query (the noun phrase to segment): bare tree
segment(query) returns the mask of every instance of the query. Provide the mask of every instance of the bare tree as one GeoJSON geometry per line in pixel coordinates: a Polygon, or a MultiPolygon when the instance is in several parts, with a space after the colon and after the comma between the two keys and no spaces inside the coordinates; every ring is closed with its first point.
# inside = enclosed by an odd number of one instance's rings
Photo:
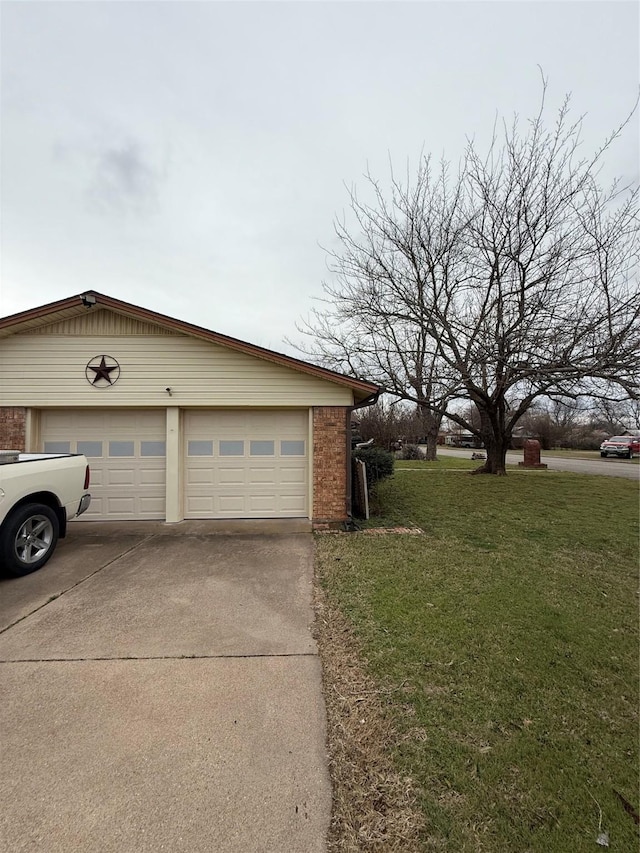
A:
{"type": "Polygon", "coordinates": [[[522,417],[519,424],[529,435],[539,440],[543,449],[547,450],[557,447],[573,447],[576,435],[588,432],[590,436],[594,429],[588,422],[583,402],[579,399],[556,400],[545,400],[541,398],[535,402],[522,417]]]}
{"type": "Polygon", "coordinates": [[[356,414],[358,421],[358,431],[360,440],[365,441],[372,439],[377,446],[386,450],[391,450],[403,433],[403,414],[402,410],[381,398],[372,406],[359,410],[356,414]]]}
{"type": "Polygon", "coordinates": [[[422,408],[397,401],[389,403],[388,399],[381,398],[376,404],[358,411],[357,415],[360,437],[365,441],[372,438],[378,446],[388,450],[397,448],[399,442],[403,444],[415,445],[424,443],[425,433],[425,428],[422,408]]]}
{"type": "Polygon", "coordinates": [[[610,397],[599,397],[594,400],[590,413],[592,425],[613,434],[622,432],[626,430],[640,431],[640,399],[636,398],[617,399],[610,397]]]}
{"type": "Polygon", "coordinates": [[[416,253],[421,249],[404,245],[407,234],[420,235],[429,245],[422,247],[420,260],[431,265],[433,275],[439,276],[453,265],[458,236],[454,231],[455,203],[450,211],[446,168],[433,180],[429,158],[420,164],[416,183],[410,190],[392,177],[391,202],[387,202],[382,187],[368,174],[368,186],[374,192],[371,205],[360,201],[354,188],[350,193],[350,208],[357,222],[354,235],[344,221],[335,224],[342,251],[331,255],[331,267],[337,278],[337,284],[324,283],[323,308],[314,310],[311,319],[299,326],[299,330],[313,339],[311,345],[297,347],[329,368],[372,380],[397,397],[414,402],[419,407],[426,447],[426,459],[435,459],[438,431],[448,406],[463,386],[459,373],[447,360],[429,322],[430,299],[416,253]]]}
{"type": "Polygon", "coordinates": [[[423,157],[414,179],[397,180],[392,171],[389,191],[367,174],[373,201],[364,203],[351,191],[350,208],[356,222],[335,224],[340,249],[330,254],[334,281],[324,285],[326,300],[303,329],[314,338],[309,350],[337,368],[374,379],[399,396],[417,403],[439,422],[452,399],[467,399],[474,404],[481,424],[465,418],[461,406],[449,408],[448,417],[483,440],[488,458],[478,472],[504,474],[506,453],[514,427],[538,397],[572,398],[599,391],[605,385],[621,389],[628,396],[637,397],[640,362],[640,293],[638,287],[638,189],[618,182],[603,190],[597,180],[605,154],[626,125],[622,124],[591,157],[580,156],[582,119],[572,120],[567,98],[549,130],[544,123],[546,84],[544,80],[540,112],[521,129],[518,119],[496,128],[488,152],[481,156],[474,142],[469,142],[456,175],[445,164],[434,174],[429,157],[423,157]]]}

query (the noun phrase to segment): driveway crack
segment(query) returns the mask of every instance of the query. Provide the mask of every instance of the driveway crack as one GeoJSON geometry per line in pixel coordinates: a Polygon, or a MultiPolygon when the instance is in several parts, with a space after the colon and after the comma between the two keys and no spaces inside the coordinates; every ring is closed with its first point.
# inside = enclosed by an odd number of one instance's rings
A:
{"type": "Polygon", "coordinates": [[[236,659],[302,658],[309,657],[318,657],[318,652],[292,652],[294,653],[258,654],[209,654],[175,655],[127,656],[72,657],[59,657],[12,659],[0,660],[0,664],[64,662],[135,661],[173,661],[236,659]]]}
{"type": "Polygon", "coordinates": [[[149,534],[133,545],[99,567],[89,574],[72,584],[68,587],[52,595],[42,604],[0,629],[0,635],[1,635],[23,621],[27,619],[61,597],[84,583],[125,556],[131,553],[141,546],[158,537],[158,534],[149,534]]]}

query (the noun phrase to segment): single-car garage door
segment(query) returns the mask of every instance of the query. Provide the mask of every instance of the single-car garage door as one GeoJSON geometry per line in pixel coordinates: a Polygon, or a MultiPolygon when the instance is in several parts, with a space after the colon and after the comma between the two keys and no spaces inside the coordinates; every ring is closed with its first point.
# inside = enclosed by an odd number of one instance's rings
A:
{"type": "Polygon", "coordinates": [[[277,411],[231,410],[223,411],[187,410],[184,414],[185,455],[184,460],[185,518],[237,518],[308,517],[308,411],[277,411]]]}
{"type": "Polygon", "coordinates": [[[40,419],[41,447],[44,452],[78,452],[87,455],[91,470],[91,506],[80,520],[165,519],[165,454],[166,418],[164,410],[42,410],[40,419]]]}

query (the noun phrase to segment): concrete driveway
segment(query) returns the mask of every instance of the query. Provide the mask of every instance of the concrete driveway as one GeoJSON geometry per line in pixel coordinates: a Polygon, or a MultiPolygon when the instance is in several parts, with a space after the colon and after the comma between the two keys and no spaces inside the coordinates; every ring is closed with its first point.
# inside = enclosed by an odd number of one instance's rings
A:
{"type": "Polygon", "coordinates": [[[322,851],[331,808],[331,791],[327,768],[320,664],[312,635],[312,539],[305,524],[243,525],[228,533],[212,522],[105,524],[75,522],[46,568],[22,579],[0,579],[0,753],[3,802],[0,818],[0,850],[73,851],[191,851],[260,853],[322,851]]]}

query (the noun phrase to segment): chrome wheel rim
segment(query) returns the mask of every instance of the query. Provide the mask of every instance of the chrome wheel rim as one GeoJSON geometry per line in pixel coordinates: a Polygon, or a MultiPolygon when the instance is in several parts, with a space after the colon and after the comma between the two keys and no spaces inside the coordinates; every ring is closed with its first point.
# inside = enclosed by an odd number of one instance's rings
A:
{"type": "Polygon", "coordinates": [[[19,529],[15,539],[15,552],[18,559],[24,564],[30,565],[42,558],[50,549],[53,538],[53,525],[50,519],[46,516],[39,514],[27,519],[19,529]]]}

